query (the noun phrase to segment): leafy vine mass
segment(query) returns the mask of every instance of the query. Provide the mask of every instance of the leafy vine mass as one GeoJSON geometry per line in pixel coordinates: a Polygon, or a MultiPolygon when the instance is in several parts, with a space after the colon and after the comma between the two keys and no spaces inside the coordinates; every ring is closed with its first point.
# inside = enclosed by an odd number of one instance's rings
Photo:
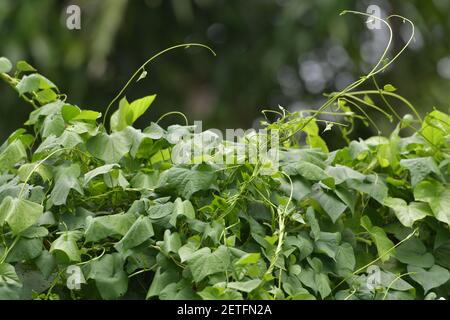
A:
{"type": "MultiPolygon", "coordinates": [[[[158,120],[143,130],[132,127],[134,123],[150,106],[157,96],[151,95],[129,102],[123,95],[129,85],[147,75],[146,67],[159,56],[174,49],[200,46],[214,53],[209,47],[194,43],[175,46],[158,53],[143,64],[108,106],[104,114],[72,105],[53,83],[25,61],[19,61],[14,68],[8,58],[0,58],[0,77],[34,108],[23,128],[17,130],[0,146],[0,299],[384,299],[450,299],[449,271],[450,265],[450,115],[436,109],[422,118],[411,104],[390,84],[379,86],[375,77],[393,64],[414,37],[414,25],[406,18],[394,15],[380,20],[391,32],[385,51],[371,71],[341,91],[329,94],[327,102],[317,109],[291,112],[281,107],[277,110],[263,110],[264,115],[275,116],[276,120],[262,122],[265,129],[279,131],[279,167],[269,162],[216,163],[211,160],[225,150],[235,151],[236,144],[225,141],[217,142],[198,164],[174,164],[170,155],[182,138],[192,139],[196,134],[184,115],[185,124],[161,127],[158,120]],[[390,135],[350,141],[349,135],[356,120],[378,127],[367,112],[371,108],[398,124],[390,135]],[[411,25],[409,42],[391,59],[386,58],[393,39],[390,23],[394,18],[411,25]],[[320,135],[318,123],[324,121],[328,130],[338,130],[348,145],[331,152],[320,135]],[[374,89],[360,90],[362,84],[371,81],[374,89]],[[408,114],[401,116],[397,106],[409,109],[408,114]],[[322,120],[322,114],[335,117],[336,121],[322,120]],[[118,109],[107,117],[118,101],[118,109]]],[[[247,135],[238,142],[250,148],[258,141],[247,135]]],[[[363,12],[343,11],[366,17],[363,12]]]]}

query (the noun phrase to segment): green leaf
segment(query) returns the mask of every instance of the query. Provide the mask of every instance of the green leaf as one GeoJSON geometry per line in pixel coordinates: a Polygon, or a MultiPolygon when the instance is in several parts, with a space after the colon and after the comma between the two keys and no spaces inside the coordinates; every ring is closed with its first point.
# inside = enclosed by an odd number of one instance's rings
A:
{"type": "Polygon", "coordinates": [[[319,293],[322,299],[324,299],[328,296],[330,295],[331,291],[330,285],[330,281],[327,275],[322,273],[316,273],[314,278],[316,283],[317,290],[319,293]]]}
{"type": "Polygon", "coordinates": [[[435,262],[433,255],[431,253],[427,252],[427,248],[425,246],[417,237],[413,237],[408,240],[397,247],[395,257],[401,262],[407,264],[425,268],[429,268],[433,266],[435,262]]]}
{"type": "Polygon", "coordinates": [[[236,282],[229,282],[227,286],[230,289],[232,289],[244,292],[249,293],[254,290],[262,283],[262,279],[254,279],[252,280],[236,282]]]}
{"type": "Polygon", "coordinates": [[[11,169],[18,162],[27,158],[26,150],[21,140],[17,139],[10,143],[6,148],[0,155],[0,172],[11,169]]]}
{"type": "Polygon", "coordinates": [[[174,206],[173,203],[169,202],[170,203],[161,204],[157,204],[149,208],[148,212],[148,216],[153,220],[156,220],[164,218],[172,214],[174,206]]]}
{"type": "Polygon", "coordinates": [[[205,247],[197,251],[189,258],[187,262],[192,275],[195,282],[198,283],[208,276],[216,273],[223,272],[227,270],[230,263],[230,256],[228,248],[224,246],[220,246],[217,250],[212,253],[209,248],[205,247]]]}
{"type": "Polygon", "coordinates": [[[19,168],[17,173],[21,180],[22,181],[26,181],[26,179],[31,175],[29,174],[35,173],[39,175],[43,180],[44,181],[50,181],[53,176],[52,172],[50,167],[43,163],[37,162],[35,163],[28,163],[24,164],[19,168]]]}
{"type": "Polygon", "coordinates": [[[49,252],[55,255],[59,261],[67,263],[70,262],[81,262],[80,251],[78,247],[77,241],[81,239],[82,233],[78,231],[65,231],[54,241],[52,243],[49,252]]]}
{"type": "Polygon", "coordinates": [[[357,194],[356,196],[353,191],[345,187],[337,185],[334,191],[334,192],[338,197],[350,210],[353,214],[355,212],[355,208],[358,200],[357,194]]]}
{"type": "Polygon", "coordinates": [[[17,198],[13,198],[9,196],[4,198],[0,206],[0,225],[3,225],[6,221],[14,234],[19,234],[34,224],[37,220],[43,213],[43,206],[37,203],[33,202],[23,199],[17,198]]]}
{"type": "Polygon", "coordinates": [[[88,172],[84,175],[84,180],[83,185],[85,186],[93,179],[99,175],[103,175],[110,172],[111,171],[115,168],[120,167],[118,164],[108,164],[96,168],[88,172]]]}
{"type": "Polygon", "coordinates": [[[202,299],[207,300],[241,300],[243,299],[242,295],[238,292],[234,290],[228,289],[221,287],[214,287],[208,286],[198,293],[198,294],[202,299]]]}
{"type": "Polygon", "coordinates": [[[238,259],[235,263],[237,264],[235,265],[245,266],[251,264],[259,263],[258,262],[261,258],[261,257],[260,253],[248,253],[238,259]]]}
{"type": "Polygon", "coordinates": [[[22,285],[16,273],[15,269],[12,265],[5,263],[0,263],[0,300],[18,300],[20,296],[21,288],[22,290],[22,285]]]}
{"type": "Polygon", "coordinates": [[[61,110],[61,113],[65,122],[69,122],[70,121],[75,117],[80,114],[81,110],[80,108],[74,105],[68,104],[64,104],[61,110]]]}
{"type": "Polygon", "coordinates": [[[322,190],[319,190],[313,194],[313,198],[318,202],[334,223],[336,222],[343,213],[347,207],[347,206],[338,199],[333,193],[322,190]]]}
{"type": "Polygon", "coordinates": [[[130,108],[132,111],[133,116],[130,125],[134,123],[137,119],[143,115],[153,102],[156,98],[156,94],[148,96],[136,100],[134,101],[130,104],[130,108]]]}
{"type": "Polygon", "coordinates": [[[306,213],[306,219],[310,226],[312,235],[316,241],[320,239],[320,228],[319,223],[315,215],[314,209],[310,206],[307,210],[306,213]]]}
{"type": "Polygon", "coordinates": [[[80,176],[80,168],[79,164],[75,163],[74,164],[63,166],[58,167],[56,172],[55,179],[55,184],[53,189],[50,195],[51,202],[55,205],[63,205],[65,204],[70,191],[70,190],[75,189],[78,193],[83,194],[83,191],[77,178],[80,176]]]}
{"type": "Polygon", "coordinates": [[[185,216],[190,219],[195,219],[195,210],[190,201],[188,200],[183,201],[181,198],[177,198],[174,203],[174,207],[173,209],[172,216],[169,222],[171,225],[176,226],[176,222],[177,218],[181,215],[185,216]]]}
{"type": "Polygon", "coordinates": [[[158,188],[163,190],[168,189],[175,189],[179,195],[187,199],[188,199],[197,191],[215,188],[216,172],[210,167],[206,165],[199,165],[191,168],[173,167],[163,172],[160,176],[158,183],[158,188]]]}
{"type": "Polygon", "coordinates": [[[367,177],[366,176],[357,171],[345,166],[339,165],[337,165],[333,167],[328,166],[325,171],[326,174],[334,178],[335,184],[340,184],[348,180],[363,180],[367,177]]]}
{"type": "MultiPolygon", "coordinates": [[[[314,249],[313,242],[308,235],[302,232],[303,233],[299,233],[296,237],[292,236],[288,236],[286,239],[286,244],[290,246],[294,246],[297,247],[300,253],[299,258],[300,261],[304,259],[310,255],[313,251],[314,249]]],[[[321,237],[320,236],[320,231],[318,231],[319,236],[317,238],[321,237]]]]}
{"type": "Polygon", "coordinates": [[[114,133],[110,135],[103,133],[101,133],[87,141],[86,146],[88,150],[93,156],[106,162],[107,163],[117,163],[124,156],[129,152],[130,146],[129,142],[119,133],[114,133]]]}
{"type": "Polygon", "coordinates": [[[134,101],[130,104],[125,97],[121,100],[119,104],[119,108],[111,117],[111,129],[114,131],[120,131],[133,124],[150,106],[155,99],[156,95],[151,95],[134,101]]]}
{"type": "MultiPolygon", "coordinates": [[[[38,238],[42,238],[46,237],[49,233],[47,229],[45,227],[37,226],[33,226],[31,227],[30,227],[23,232],[21,233],[21,237],[31,239],[38,238]]],[[[41,219],[38,219],[38,223],[39,221],[41,219]]]]}
{"type": "Polygon", "coordinates": [[[170,230],[165,230],[164,235],[163,241],[158,241],[157,243],[161,248],[163,252],[167,254],[172,253],[170,252],[176,253],[178,252],[181,246],[181,241],[179,233],[175,232],[173,233],[172,234],[170,230]]]}
{"type": "Polygon", "coordinates": [[[88,278],[95,280],[95,284],[102,298],[107,300],[116,299],[124,295],[128,288],[128,277],[123,268],[124,262],[118,253],[114,253],[112,254],[107,254],[95,261],[91,262],[91,267],[88,278]]]}
{"type": "Polygon", "coordinates": [[[136,220],[122,239],[114,246],[116,250],[121,251],[127,250],[135,247],[141,244],[149,239],[154,236],[154,233],[151,221],[148,217],[140,216],[136,220]]]}
{"type": "Polygon", "coordinates": [[[363,216],[361,219],[361,226],[369,233],[377,248],[378,254],[382,262],[386,262],[390,257],[395,255],[394,245],[390,239],[387,236],[385,232],[381,227],[373,226],[368,216],[363,216]]]}
{"type": "Polygon", "coordinates": [[[401,165],[409,170],[411,174],[411,183],[413,187],[431,173],[435,173],[436,175],[440,176],[439,168],[432,157],[420,157],[422,158],[402,159],[400,162],[401,165]]]}
{"type": "Polygon", "coordinates": [[[308,180],[319,181],[323,179],[330,178],[323,169],[316,165],[312,163],[305,161],[300,161],[296,163],[291,163],[283,169],[289,175],[299,175],[303,177],[308,180]]]}
{"type": "Polygon", "coordinates": [[[97,217],[94,218],[89,215],[86,219],[86,225],[85,238],[86,242],[95,242],[99,240],[104,239],[111,236],[124,236],[132,226],[136,219],[133,215],[129,214],[116,214],[112,215],[109,215],[97,217]]]}
{"type": "Polygon", "coordinates": [[[25,61],[23,60],[19,60],[18,62],[17,60],[16,67],[17,71],[22,72],[33,72],[38,71],[35,68],[25,61]]]}
{"type": "Polygon", "coordinates": [[[42,137],[46,138],[47,137],[53,135],[57,137],[58,137],[63,134],[63,133],[65,129],[65,123],[63,118],[61,114],[57,113],[59,114],[53,114],[46,117],[42,125],[41,132],[42,137]]]}
{"type": "Polygon", "coordinates": [[[42,250],[41,253],[34,261],[36,265],[41,272],[45,279],[48,279],[50,276],[54,271],[56,267],[56,262],[54,256],[46,250],[42,250]]]}
{"type": "Polygon", "coordinates": [[[41,105],[43,105],[54,101],[57,100],[58,96],[53,89],[43,89],[45,90],[38,91],[36,94],[36,98],[41,105]]]}
{"type": "Polygon", "coordinates": [[[0,57],[0,73],[6,73],[10,72],[12,68],[12,64],[11,63],[8,59],[4,57],[0,57]]]}
{"type": "Polygon", "coordinates": [[[352,158],[361,161],[365,159],[369,153],[369,148],[365,142],[363,141],[351,141],[349,145],[349,151],[352,158]]]}
{"type": "Polygon", "coordinates": [[[91,110],[81,110],[81,112],[73,118],[70,120],[79,121],[94,121],[100,118],[102,114],[99,112],[91,110]]]}
{"type": "Polygon", "coordinates": [[[416,200],[421,201],[427,202],[431,208],[435,217],[440,221],[450,225],[450,189],[445,187],[440,183],[435,180],[426,180],[419,183],[414,189],[414,196],[416,200]]]}
{"type": "Polygon", "coordinates": [[[428,205],[424,203],[416,202],[410,202],[408,205],[403,199],[397,198],[393,198],[389,197],[385,199],[385,205],[393,209],[395,214],[399,220],[404,226],[408,227],[412,227],[415,222],[424,218],[428,215],[432,215],[432,214],[428,205]]]}
{"type": "Polygon", "coordinates": [[[328,152],[328,148],[324,140],[320,137],[319,132],[319,128],[316,122],[316,118],[309,118],[302,129],[307,135],[306,139],[306,143],[312,147],[313,148],[320,148],[323,152],[328,152]]]}
{"type": "Polygon", "coordinates": [[[382,178],[376,175],[370,175],[363,181],[355,180],[351,180],[347,181],[348,186],[354,190],[368,194],[369,196],[373,198],[381,204],[383,204],[384,200],[388,194],[388,189],[386,185],[383,181],[382,178]]]}
{"type": "Polygon", "coordinates": [[[338,251],[339,244],[341,240],[341,234],[339,233],[321,232],[318,240],[317,238],[315,244],[316,252],[325,254],[334,260],[336,259],[336,255],[338,251]]]}
{"type": "Polygon", "coordinates": [[[319,293],[322,299],[326,298],[331,292],[330,283],[329,279],[327,275],[313,270],[308,268],[302,271],[299,276],[301,282],[308,287],[319,293]]]}
{"type": "Polygon", "coordinates": [[[66,104],[62,108],[61,112],[63,117],[66,122],[75,121],[94,121],[101,117],[101,113],[91,110],[82,110],[78,107],[74,105],[66,104]]]}
{"type": "Polygon", "coordinates": [[[386,91],[391,92],[393,92],[397,90],[394,86],[390,84],[385,84],[387,85],[384,85],[383,89],[386,91]]]}
{"type": "Polygon", "coordinates": [[[43,249],[43,243],[42,239],[37,238],[31,239],[23,238],[19,238],[19,239],[15,246],[11,250],[8,255],[6,261],[10,263],[13,262],[28,261],[33,259],[39,256],[43,249]]]}
{"type": "Polygon", "coordinates": [[[24,76],[16,86],[17,90],[21,96],[22,94],[34,92],[42,89],[43,90],[47,89],[56,88],[55,84],[54,84],[49,80],[43,76],[37,73],[33,74],[24,76]]]}
{"type": "Polygon", "coordinates": [[[64,102],[60,101],[62,100],[57,100],[57,101],[47,104],[37,109],[30,113],[29,120],[24,124],[29,125],[33,125],[37,123],[41,118],[45,118],[50,115],[54,115],[61,114],[62,107],[64,106],[64,102]]]}
{"type": "Polygon", "coordinates": [[[445,143],[446,139],[450,133],[450,116],[444,113],[437,110],[434,110],[426,116],[422,124],[422,128],[420,131],[421,136],[430,144],[434,146],[439,146],[445,143]]]}
{"type": "Polygon", "coordinates": [[[337,249],[335,256],[336,266],[336,270],[337,274],[343,277],[349,276],[354,270],[356,265],[356,261],[354,253],[353,248],[349,243],[342,243],[337,249]]]}
{"type": "Polygon", "coordinates": [[[448,282],[450,277],[450,272],[446,269],[437,265],[432,266],[429,270],[424,269],[416,266],[408,265],[407,269],[410,274],[411,278],[422,286],[426,294],[430,289],[438,287],[448,282]]]}
{"type": "Polygon", "coordinates": [[[159,267],[156,272],[153,278],[153,279],[146,296],[146,299],[149,299],[155,296],[159,296],[162,290],[170,284],[178,281],[179,279],[179,275],[172,269],[167,270],[163,272],[161,272],[161,267],[159,267]]]}
{"type": "Polygon", "coordinates": [[[412,286],[407,282],[401,278],[397,275],[390,272],[382,271],[380,271],[380,285],[386,288],[389,288],[395,290],[403,291],[407,291],[413,289],[413,286],[412,286]]]}
{"type": "Polygon", "coordinates": [[[120,131],[124,129],[131,123],[132,119],[132,111],[130,108],[129,102],[127,101],[126,97],[124,97],[120,100],[119,105],[119,109],[115,112],[112,115],[110,121],[111,130],[114,131],[120,131]]]}

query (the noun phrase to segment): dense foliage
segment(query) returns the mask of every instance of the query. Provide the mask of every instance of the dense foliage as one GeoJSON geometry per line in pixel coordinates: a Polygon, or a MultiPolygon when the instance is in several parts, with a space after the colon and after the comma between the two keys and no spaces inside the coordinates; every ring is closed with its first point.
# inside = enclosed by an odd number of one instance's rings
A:
{"type": "Polygon", "coordinates": [[[100,113],[71,105],[53,83],[24,61],[18,62],[13,74],[9,59],[0,58],[0,76],[35,108],[25,123],[28,129],[15,130],[0,148],[0,299],[115,299],[119,298],[200,299],[423,299],[450,298],[450,159],[450,115],[436,109],[424,117],[407,115],[399,119],[397,127],[389,136],[378,135],[365,140],[349,141],[346,147],[330,152],[320,136],[317,114],[328,112],[340,121],[326,123],[326,128],[339,127],[344,140],[357,118],[370,123],[361,104],[386,113],[373,103],[370,95],[381,95],[388,106],[393,108],[386,98],[393,97],[414,109],[390,84],[376,90],[356,91],[356,87],[389,65],[374,70],[341,92],[331,94],[327,103],[318,111],[291,113],[282,108],[271,112],[277,120],[262,123],[266,129],[279,132],[279,166],[267,159],[222,164],[215,160],[242,147],[258,148],[264,135],[249,131],[236,142],[219,140],[211,130],[197,133],[189,123],[162,128],[156,121],[143,130],[131,126],[154,102],[155,94],[130,102],[122,98],[107,127],[100,113]],[[189,141],[205,143],[199,163],[174,164],[171,155],[189,141]],[[76,271],[81,270],[80,288],[71,287],[76,271]],[[334,111],[324,111],[329,106],[334,106],[334,111]]]}

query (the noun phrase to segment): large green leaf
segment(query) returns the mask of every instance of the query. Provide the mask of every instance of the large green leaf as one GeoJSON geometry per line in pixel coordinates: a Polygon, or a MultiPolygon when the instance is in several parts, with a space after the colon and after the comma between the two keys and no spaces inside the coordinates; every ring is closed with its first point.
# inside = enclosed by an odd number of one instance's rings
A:
{"type": "Polygon", "coordinates": [[[171,269],[162,272],[160,267],[159,267],[154,275],[152,282],[149,289],[147,293],[146,299],[148,299],[155,296],[159,296],[162,290],[170,284],[178,281],[179,277],[178,273],[171,269]]]}
{"type": "Polygon", "coordinates": [[[113,215],[109,215],[92,218],[90,215],[86,219],[86,224],[85,238],[87,242],[94,242],[105,238],[111,236],[124,236],[129,230],[133,224],[136,218],[130,214],[117,214],[113,215]]]}
{"type": "Polygon", "coordinates": [[[12,248],[7,257],[6,262],[10,263],[14,262],[29,261],[37,257],[42,253],[43,247],[43,243],[42,239],[36,238],[29,239],[22,236],[12,248]]]}
{"type": "Polygon", "coordinates": [[[17,173],[22,181],[26,181],[26,180],[30,175],[35,173],[39,175],[44,181],[48,181],[52,178],[53,174],[50,166],[40,162],[36,162],[38,163],[27,163],[22,165],[19,169],[17,173]]]}
{"type": "Polygon", "coordinates": [[[56,170],[55,180],[55,184],[53,189],[50,195],[51,202],[55,205],[61,205],[65,204],[70,191],[73,189],[83,195],[83,190],[78,180],[81,172],[79,164],[75,163],[73,164],[60,166],[56,170]]]}
{"type": "Polygon", "coordinates": [[[22,285],[16,273],[15,269],[12,265],[5,263],[0,263],[0,300],[17,300],[20,296],[20,292],[22,288],[22,285]]]}
{"type": "Polygon", "coordinates": [[[251,280],[236,282],[229,282],[227,286],[228,288],[248,293],[254,290],[262,283],[262,279],[255,279],[251,280]]]}
{"type": "Polygon", "coordinates": [[[130,143],[122,134],[118,133],[114,133],[110,135],[103,133],[99,133],[99,134],[87,141],[86,147],[91,154],[97,158],[102,160],[108,163],[116,163],[129,152],[130,147],[130,143]]]}
{"type": "Polygon", "coordinates": [[[43,206],[37,203],[27,200],[19,198],[15,198],[8,196],[4,198],[0,206],[0,225],[2,225],[6,222],[9,226],[14,234],[19,234],[34,224],[37,220],[43,213],[43,206]]]}
{"type": "Polygon", "coordinates": [[[157,243],[161,248],[162,252],[166,253],[164,254],[176,253],[178,252],[182,244],[180,234],[177,232],[173,232],[173,234],[170,230],[166,230],[163,237],[163,241],[158,241],[157,243]]]}
{"type": "Polygon", "coordinates": [[[431,208],[435,217],[439,220],[450,225],[450,188],[446,187],[442,184],[434,180],[424,180],[417,185],[414,189],[414,196],[416,200],[421,201],[427,202],[431,208]]]}
{"type": "Polygon", "coordinates": [[[337,274],[346,277],[350,275],[354,271],[356,263],[356,260],[353,248],[349,243],[342,243],[337,249],[336,254],[335,252],[336,270],[337,274]]]}
{"type": "Polygon", "coordinates": [[[343,213],[347,207],[347,206],[338,199],[333,193],[321,190],[313,193],[313,197],[320,205],[329,216],[334,224],[343,213]]]}
{"type": "Polygon", "coordinates": [[[341,240],[341,233],[320,232],[320,235],[318,239],[316,239],[315,246],[316,252],[325,254],[331,258],[336,260],[336,254],[338,253],[339,245],[339,244],[341,240]]]}
{"type": "Polygon", "coordinates": [[[425,178],[425,177],[431,173],[434,173],[439,176],[440,174],[439,168],[432,157],[423,157],[421,158],[404,159],[400,161],[401,165],[409,170],[411,174],[411,182],[412,186],[414,186],[425,178]]]}
{"type": "Polygon", "coordinates": [[[312,180],[317,181],[324,179],[329,178],[326,172],[320,167],[312,163],[305,161],[299,161],[295,163],[290,163],[283,168],[285,172],[290,175],[299,175],[308,180],[312,180]]]}
{"type": "Polygon", "coordinates": [[[395,257],[403,263],[420,267],[428,268],[434,265],[435,261],[433,255],[428,252],[424,244],[417,238],[413,237],[400,245],[396,248],[396,252],[395,257]]]}
{"type": "Polygon", "coordinates": [[[120,131],[133,124],[140,116],[144,114],[146,110],[150,107],[156,96],[157,95],[150,95],[152,96],[147,96],[134,101],[130,104],[124,97],[119,104],[119,108],[111,117],[111,129],[114,131],[120,131]]]}
{"type": "Polygon", "coordinates": [[[380,260],[384,262],[388,260],[391,256],[395,255],[395,250],[394,245],[388,237],[383,229],[377,226],[373,226],[368,216],[363,216],[361,219],[361,225],[369,234],[376,246],[380,260]]]}
{"type": "Polygon", "coordinates": [[[412,287],[408,282],[404,280],[399,276],[390,272],[384,271],[380,271],[380,285],[386,288],[389,288],[394,290],[405,291],[413,289],[413,285],[412,287]]]}
{"type": "Polygon", "coordinates": [[[193,277],[194,281],[198,283],[208,276],[217,273],[221,272],[225,272],[228,268],[230,263],[230,256],[228,248],[224,246],[220,246],[220,247],[212,253],[209,248],[205,247],[193,253],[191,257],[187,261],[188,265],[193,277]]]}
{"type": "Polygon", "coordinates": [[[329,279],[327,275],[318,271],[312,270],[314,269],[307,268],[300,273],[299,278],[302,283],[308,287],[319,293],[322,299],[326,298],[331,292],[330,283],[329,279]]]}
{"type": "Polygon", "coordinates": [[[364,181],[358,180],[348,180],[347,183],[349,187],[357,191],[362,192],[368,195],[373,198],[381,204],[383,204],[384,199],[388,196],[388,189],[386,185],[381,177],[377,175],[368,175],[364,181]]]}
{"type": "Polygon", "coordinates": [[[50,80],[39,74],[35,73],[33,74],[24,76],[19,82],[16,86],[17,90],[19,93],[21,95],[25,93],[29,93],[40,90],[41,89],[47,89],[56,88],[55,84],[53,84],[50,80]]]}
{"type": "Polygon", "coordinates": [[[221,287],[216,287],[208,286],[198,293],[199,296],[204,300],[241,300],[243,299],[242,294],[234,290],[228,289],[221,287]]]}
{"type": "Polygon", "coordinates": [[[395,198],[391,198],[389,197],[385,199],[385,205],[393,209],[395,214],[399,220],[403,225],[407,227],[411,227],[415,222],[424,218],[428,215],[432,215],[429,206],[425,203],[416,202],[412,202],[408,204],[403,199],[395,198]]]}
{"type": "Polygon", "coordinates": [[[215,188],[216,172],[210,167],[206,165],[200,165],[192,168],[173,167],[165,171],[161,174],[158,182],[158,186],[161,190],[170,189],[175,189],[179,195],[187,199],[188,199],[196,192],[202,190],[206,190],[215,188]]]}
{"type": "Polygon", "coordinates": [[[437,110],[434,110],[425,117],[420,133],[426,140],[426,141],[434,146],[438,146],[445,142],[445,138],[450,132],[450,116],[444,113],[437,110]]]}
{"type": "Polygon", "coordinates": [[[192,204],[189,200],[181,200],[181,198],[177,198],[174,203],[174,206],[171,218],[169,222],[171,225],[176,226],[176,222],[178,217],[180,216],[184,216],[190,219],[195,219],[195,210],[192,204]]]}
{"type": "Polygon", "coordinates": [[[88,278],[95,280],[95,284],[102,298],[107,300],[116,299],[124,295],[128,288],[128,277],[123,268],[124,262],[119,253],[114,253],[112,254],[107,254],[99,259],[92,262],[88,278]]]}
{"type": "Polygon", "coordinates": [[[64,105],[64,101],[58,100],[57,101],[47,104],[37,109],[30,113],[29,120],[24,124],[29,125],[33,125],[37,123],[40,119],[45,118],[50,115],[62,114],[61,113],[61,111],[64,105]]]}
{"type": "Polygon", "coordinates": [[[363,180],[367,177],[365,175],[353,169],[346,166],[338,165],[337,165],[333,167],[329,166],[325,169],[326,174],[334,178],[335,182],[335,184],[340,184],[348,180],[363,180]]]}
{"type": "Polygon", "coordinates": [[[430,289],[438,287],[446,283],[450,280],[450,272],[446,269],[440,266],[436,265],[432,266],[431,268],[427,270],[423,268],[415,266],[409,265],[407,268],[411,278],[422,286],[426,294],[430,289]]]}
{"type": "Polygon", "coordinates": [[[9,145],[8,145],[4,151],[0,153],[0,172],[10,169],[17,163],[22,160],[27,158],[27,154],[24,146],[20,139],[16,139],[9,145]]]}
{"type": "Polygon", "coordinates": [[[125,235],[115,246],[116,250],[120,251],[130,249],[135,247],[141,244],[151,238],[154,234],[152,224],[150,218],[142,216],[137,218],[137,219],[130,228],[125,235]]]}
{"type": "Polygon", "coordinates": [[[96,168],[88,172],[84,175],[84,180],[83,185],[85,186],[93,179],[99,175],[102,175],[108,173],[114,169],[114,168],[121,167],[117,164],[108,164],[96,168]]]}
{"type": "Polygon", "coordinates": [[[66,262],[80,262],[81,260],[80,251],[76,242],[81,239],[82,235],[81,231],[65,231],[54,241],[52,243],[49,252],[56,255],[59,261],[66,262]]]}

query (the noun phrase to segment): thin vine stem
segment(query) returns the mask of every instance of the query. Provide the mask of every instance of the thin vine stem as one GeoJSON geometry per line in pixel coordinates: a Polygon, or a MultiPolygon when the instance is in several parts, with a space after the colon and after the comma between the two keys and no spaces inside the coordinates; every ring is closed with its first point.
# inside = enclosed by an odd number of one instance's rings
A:
{"type": "Polygon", "coordinates": [[[143,71],[144,71],[146,66],[154,60],[159,57],[170,51],[181,48],[198,47],[204,48],[210,51],[214,57],[216,54],[213,49],[206,45],[198,43],[184,43],[167,48],[159,52],[151,57],[142,64],[135,72],[116,96],[112,100],[107,107],[105,113],[103,117],[103,126],[106,127],[106,121],[109,111],[112,106],[122,95],[130,85],[135,78],[143,71]]]}

